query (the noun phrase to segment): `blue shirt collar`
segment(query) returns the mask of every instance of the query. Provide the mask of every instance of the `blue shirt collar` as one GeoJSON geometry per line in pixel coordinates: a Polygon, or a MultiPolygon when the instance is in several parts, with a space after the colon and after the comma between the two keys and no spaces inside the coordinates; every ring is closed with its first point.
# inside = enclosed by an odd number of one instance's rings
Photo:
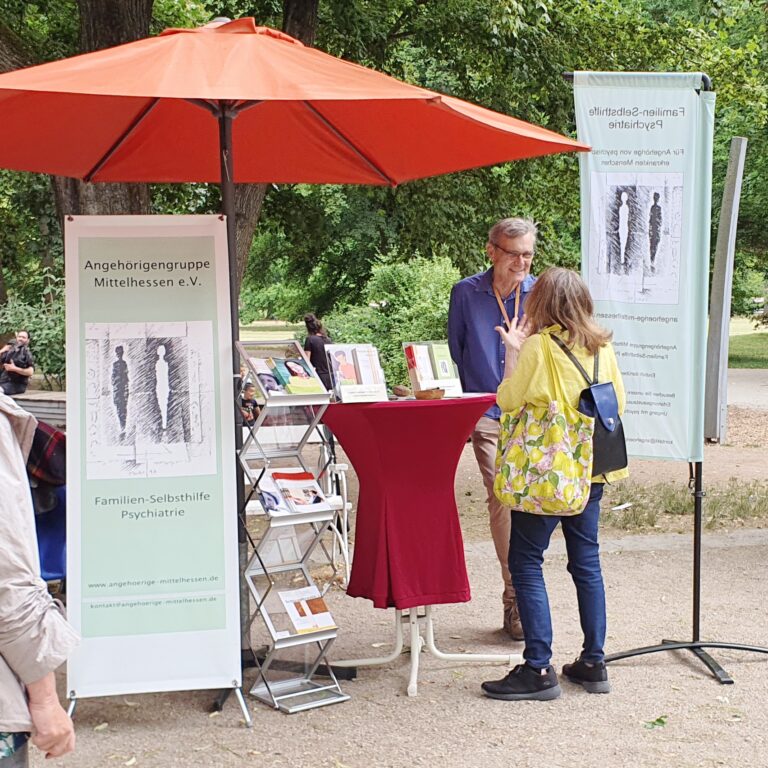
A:
{"type": "MultiPolygon", "coordinates": [[[[493,293],[492,285],[493,277],[493,266],[481,274],[475,286],[475,291],[481,291],[492,295],[493,293]]],[[[529,293],[535,282],[535,277],[529,274],[522,283],[521,288],[521,293],[529,293]]]]}

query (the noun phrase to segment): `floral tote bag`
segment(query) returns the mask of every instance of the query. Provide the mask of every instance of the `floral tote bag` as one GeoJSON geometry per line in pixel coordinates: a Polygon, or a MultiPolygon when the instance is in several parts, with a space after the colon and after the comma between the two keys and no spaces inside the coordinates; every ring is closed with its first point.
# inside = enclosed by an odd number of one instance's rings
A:
{"type": "Polygon", "coordinates": [[[595,419],[581,413],[563,398],[562,386],[554,361],[548,334],[542,334],[542,349],[545,363],[555,396],[548,407],[526,404],[516,413],[506,412],[501,415],[494,487],[495,496],[504,504],[514,510],[536,514],[566,516],[579,514],[586,505],[590,493],[593,461],[592,446],[595,419]]]}

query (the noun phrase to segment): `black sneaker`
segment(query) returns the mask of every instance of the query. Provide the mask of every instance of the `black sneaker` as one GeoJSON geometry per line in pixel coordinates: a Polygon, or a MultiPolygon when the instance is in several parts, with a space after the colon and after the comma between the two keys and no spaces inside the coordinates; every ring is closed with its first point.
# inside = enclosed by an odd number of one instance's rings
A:
{"type": "Polygon", "coordinates": [[[507,700],[550,700],[558,698],[561,692],[556,673],[553,667],[549,666],[542,670],[538,670],[526,664],[517,665],[502,680],[483,682],[481,686],[486,696],[496,699],[507,700]]]}
{"type": "Polygon", "coordinates": [[[563,666],[562,673],[568,680],[582,686],[588,693],[610,693],[610,688],[606,666],[603,661],[598,662],[591,664],[582,660],[581,658],[577,658],[572,664],[567,664],[563,666]]]}

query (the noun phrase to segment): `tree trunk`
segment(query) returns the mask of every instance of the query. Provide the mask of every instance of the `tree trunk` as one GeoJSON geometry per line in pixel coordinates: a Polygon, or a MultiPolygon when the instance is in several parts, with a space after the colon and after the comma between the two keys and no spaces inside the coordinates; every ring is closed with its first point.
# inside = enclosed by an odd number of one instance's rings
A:
{"type": "Polygon", "coordinates": [[[283,31],[299,40],[307,46],[314,46],[317,26],[319,0],[284,0],[283,7],[283,31]]]}
{"type": "MultiPolygon", "coordinates": [[[[153,0],[78,0],[80,16],[80,46],[82,54],[138,40],[149,35],[153,0]]],[[[148,184],[88,183],[65,177],[52,177],[52,181],[58,215],[62,221],[66,215],[80,215],[142,214],[149,213],[151,208],[150,190],[148,184]]]]}
{"type": "MultiPolygon", "coordinates": [[[[262,206],[268,187],[264,184],[238,184],[235,189],[237,272],[237,290],[238,296],[246,268],[255,230],[258,223],[262,206]]],[[[319,0],[283,0],[283,31],[298,39],[306,45],[310,46],[314,44],[317,26],[319,0]]]]}
{"type": "Polygon", "coordinates": [[[22,41],[18,38],[14,32],[4,25],[0,23],[0,72],[5,72],[17,69],[28,65],[32,63],[28,54],[24,48],[22,41]]]}
{"type": "Polygon", "coordinates": [[[142,39],[149,35],[154,0],[78,0],[80,15],[80,45],[82,54],[142,39]]]}

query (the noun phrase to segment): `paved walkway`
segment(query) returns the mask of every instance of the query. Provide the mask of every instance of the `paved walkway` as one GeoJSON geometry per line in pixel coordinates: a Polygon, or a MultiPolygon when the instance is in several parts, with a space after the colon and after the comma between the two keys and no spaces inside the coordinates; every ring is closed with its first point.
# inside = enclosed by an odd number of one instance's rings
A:
{"type": "Polygon", "coordinates": [[[728,404],[733,406],[749,408],[756,408],[768,410],[768,369],[728,369],[728,404]]]}

